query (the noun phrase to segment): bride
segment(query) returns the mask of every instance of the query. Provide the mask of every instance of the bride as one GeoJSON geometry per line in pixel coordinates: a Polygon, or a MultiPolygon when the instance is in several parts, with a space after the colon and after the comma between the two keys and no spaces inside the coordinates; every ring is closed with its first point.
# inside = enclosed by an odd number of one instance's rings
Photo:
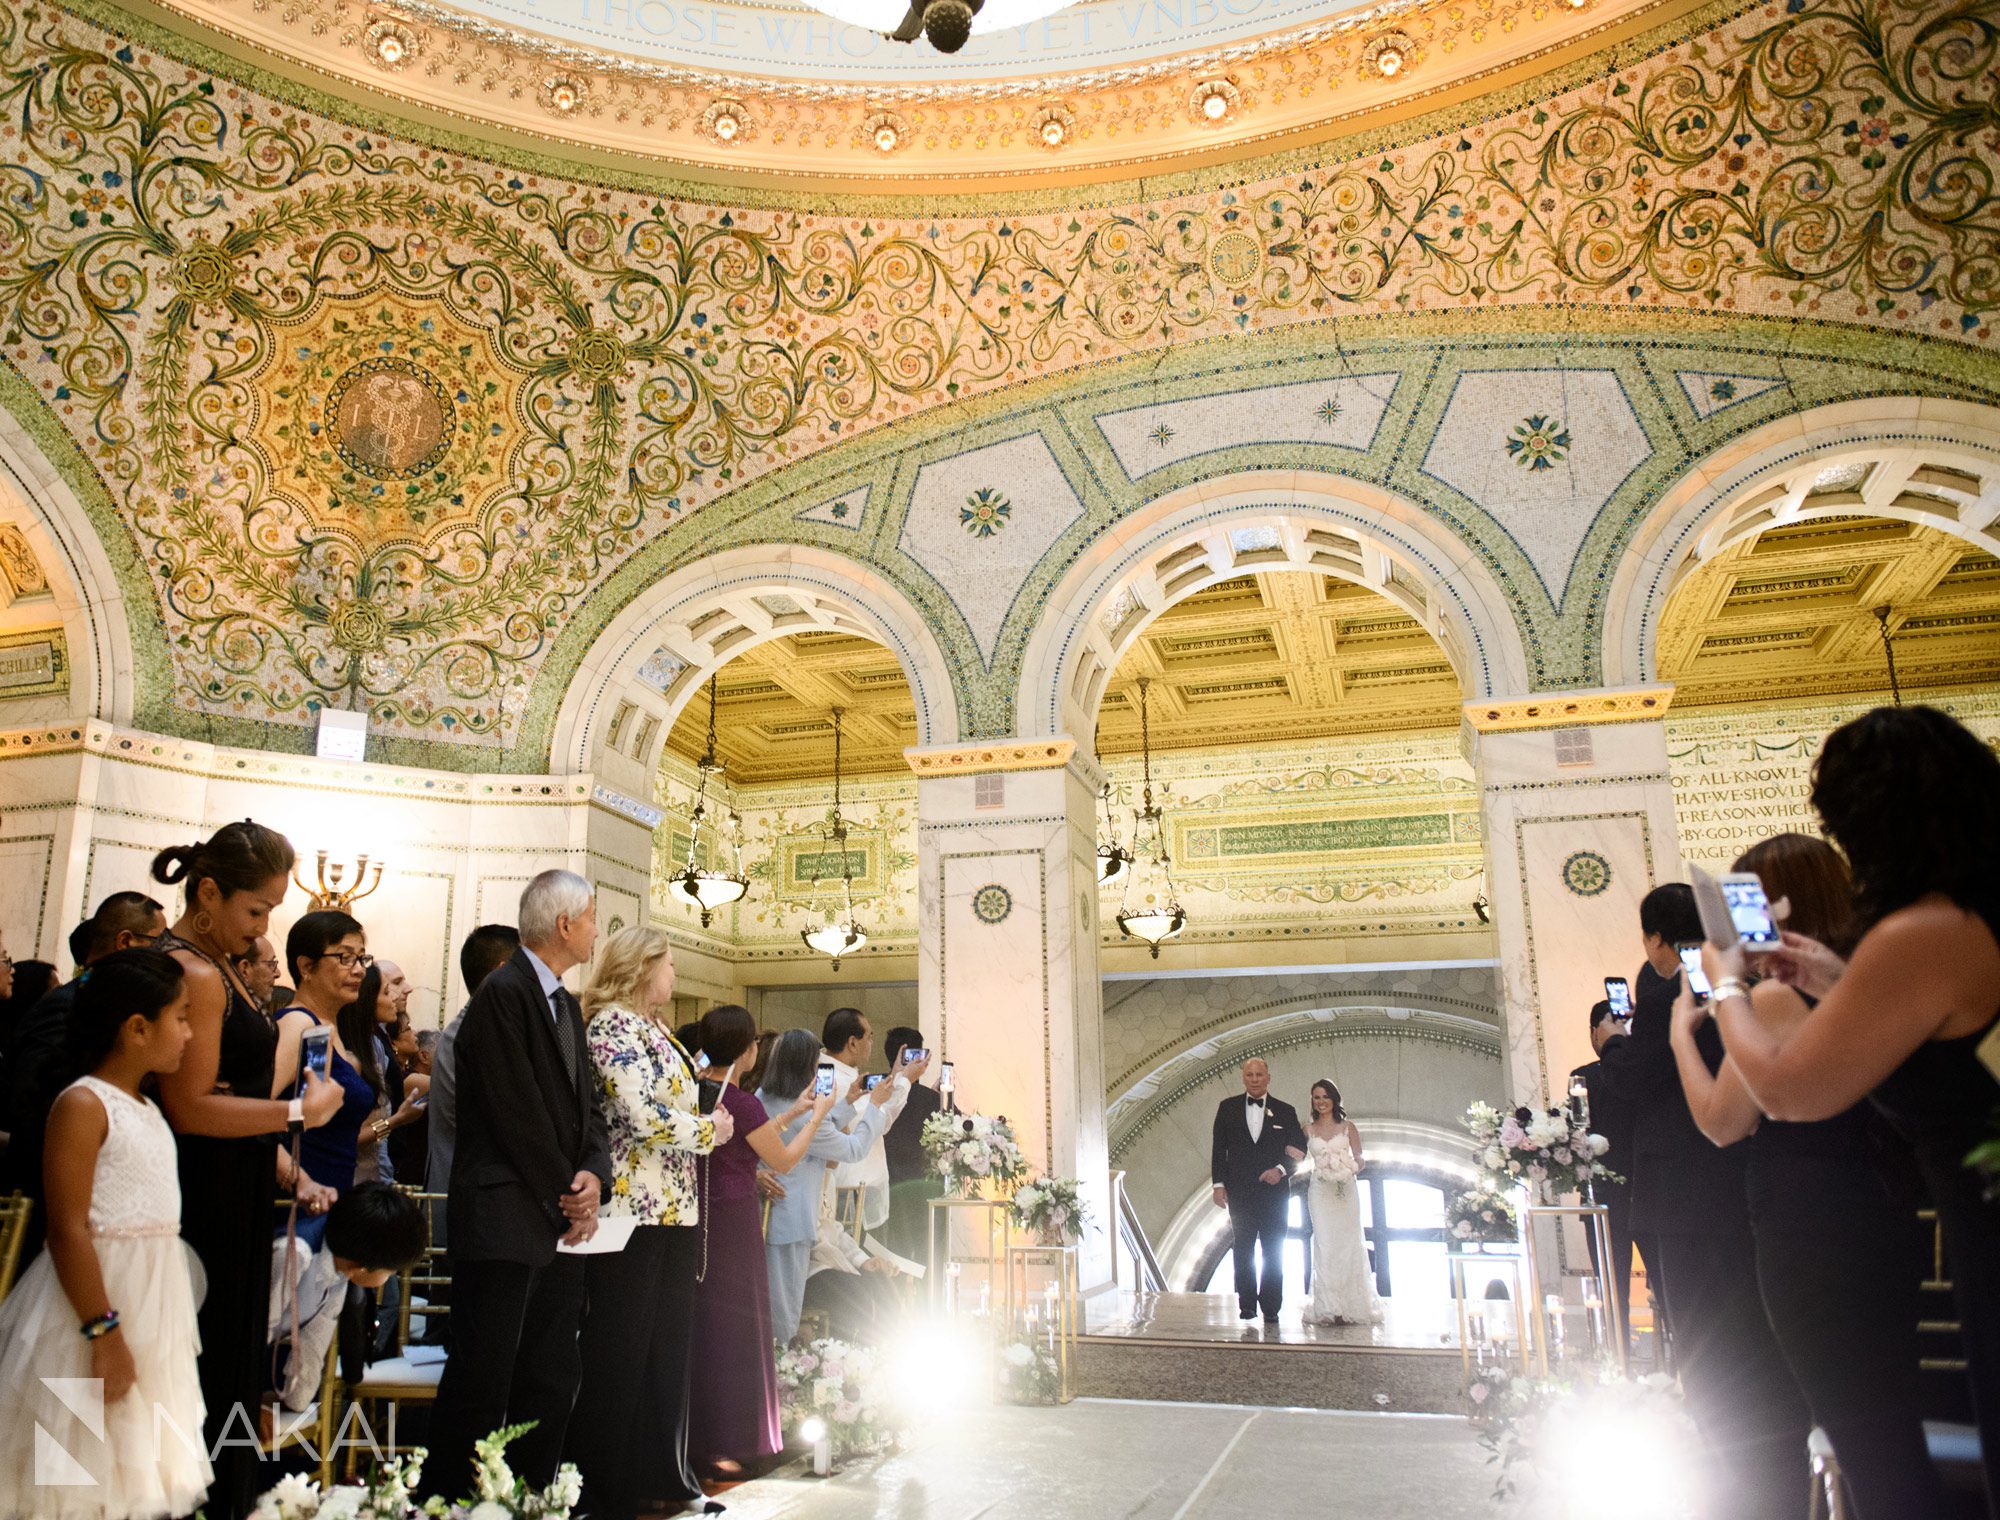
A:
{"type": "Polygon", "coordinates": [[[1337,1087],[1323,1079],[1312,1086],[1310,1122],[1306,1126],[1310,1167],[1307,1201],[1312,1229],[1312,1302],[1306,1314],[1307,1322],[1325,1325],[1380,1322],[1383,1314],[1368,1264],[1361,1229],[1357,1179],[1363,1162],[1359,1133],[1346,1116],[1337,1087]]]}

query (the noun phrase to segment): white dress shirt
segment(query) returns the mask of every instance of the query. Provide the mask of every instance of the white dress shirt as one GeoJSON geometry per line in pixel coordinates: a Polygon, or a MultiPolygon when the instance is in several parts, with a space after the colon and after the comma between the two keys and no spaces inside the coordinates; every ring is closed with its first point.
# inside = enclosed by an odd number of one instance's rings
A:
{"type": "Polygon", "coordinates": [[[1246,1094],[1246,1119],[1251,1140],[1254,1144],[1260,1139],[1266,1111],[1263,1102],[1249,1099],[1246,1094]]]}
{"type": "MultiPolygon", "coordinates": [[[[889,1179],[885,1149],[879,1134],[868,1153],[858,1161],[839,1164],[834,1170],[833,1185],[826,1196],[830,1205],[841,1188],[858,1187],[863,1189],[863,1225],[869,1229],[879,1229],[886,1223],[889,1211],[889,1179]]],[[[895,1083],[895,1095],[885,1102],[882,1126],[884,1132],[894,1124],[908,1100],[910,1084],[904,1076],[883,1079],[895,1083]]],[[[859,1075],[858,1070],[834,1058],[835,1093],[844,1097],[859,1075]]],[[[856,1105],[870,1101],[865,1095],[856,1105]]]]}

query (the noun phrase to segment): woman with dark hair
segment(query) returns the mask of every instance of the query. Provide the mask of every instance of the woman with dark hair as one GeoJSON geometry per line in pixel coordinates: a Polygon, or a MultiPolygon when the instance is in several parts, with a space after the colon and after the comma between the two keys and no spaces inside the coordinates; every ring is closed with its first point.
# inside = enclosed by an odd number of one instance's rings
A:
{"type": "MultiPolygon", "coordinates": [[[[822,1124],[808,1142],[804,1158],[781,1198],[774,1200],[764,1242],[773,1334],[778,1342],[788,1342],[796,1335],[803,1307],[813,1245],[818,1236],[822,1195],[830,1166],[862,1159],[886,1127],[886,1105],[895,1094],[900,1077],[883,1079],[861,1104],[836,1093],[834,1122],[822,1124]],[[852,1129],[844,1134],[838,1126],[852,1119],[852,1129]]],[[[764,1111],[802,1115],[823,1051],[820,1040],[807,1030],[786,1030],[773,1047],[758,1097],[764,1111]]],[[[911,1084],[921,1076],[922,1066],[911,1066],[911,1084]]],[[[803,1127],[803,1117],[789,1121],[803,1127]]]]}
{"type": "MultiPolygon", "coordinates": [[[[1832,1441],[1858,1520],[1922,1520],[1944,1513],[1948,1505],[1922,1430],[1917,1324],[1927,1253],[1915,1215],[1914,1188],[1892,1186],[1911,1166],[1908,1152],[1865,1100],[1828,1119],[1803,1123],[1764,1119],[1730,1056],[1712,1075],[1695,1039],[1707,1011],[1683,979],[1673,1011],[1671,1043],[1690,1111],[1701,1132],[1720,1147],[1748,1139],[1745,1182],[1762,1304],[1777,1342],[1814,1419],[1832,1441]]],[[[1788,832],[1763,841],[1734,862],[1731,870],[1758,875],[1772,904],[1788,903],[1787,928],[1845,951],[1853,909],[1849,871],[1837,851],[1820,839],[1788,832]]],[[[1783,1034],[1810,1016],[1812,1001],[1768,977],[1754,984],[1749,1001],[1760,1026],[1783,1034]]]]}
{"type": "Polygon", "coordinates": [[[359,1143],[355,1176],[356,1181],[382,1181],[380,1158],[383,1123],[392,1113],[387,1076],[379,1034],[383,979],[380,966],[369,962],[352,1000],[341,1008],[336,1021],[343,1041],[354,1056],[357,1070],[369,1086],[374,1100],[364,1123],[365,1138],[359,1143]]]}
{"type": "Polygon", "coordinates": [[[1738,945],[1704,947],[1714,1009],[1731,1061],[1768,1118],[1800,1122],[1834,1118],[1867,1096],[1912,1145],[1939,1214],[1964,1340],[1991,1508],[2000,1498],[2000,1210],[1964,1159],[1990,1132],[2000,1086],[1977,1052],[2000,1013],[2000,763],[1984,743],[1940,710],[1920,707],[1874,709],[1830,734],[1816,763],[1812,799],[1829,835],[1848,857],[1856,888],[1853,956],[1788,929],[1777,951],[1752,958],[1738,945]],[[1768,970],[1818,1003],[1790,1029],[1773,1029],[1758,1017],[1745,979],[1753,969],[1768,970]]]}
{"type": "Polygon", "coordinates": [[[343,1092],[341,1107],[329,1123],[302,1138],[295,1172],[287,1149],[281,1146],[278,1159],[279,1184],[294,1193],[304,1217],[297,1221],[297,1237],[316,1250],[324,1231],[326,1211],[355,1181],[360,1127],[375,1105],[376,1093],[362,1073],[358,1056],[337,1024],[340,1010],[353,1001],[369,964],[362,925],[343,911],[309,912],[294,923],[286,939],[286,960],[297,989],[293,1002],[277,1014],[278,1046],[274,1062],[274,1096],[288,1096],[297,1084],[303,1036],[314,1027],[329,1030],[328,1076],[343,1092]]]}
{"type": "Polygon", "coordinates": [[[1337,1086],[1323,1078],[1311,1086],[1311,1118],[1305,1126],[1309,1167],[1306,1200],[1312,1231],[1312,1302],[1304,1316],[1309,1324],[1336,1325],[1380,1322],[1383,1314],[1369,1267],[1360,1223],[1359,1180],[1364,1158],[1358,1130],[1348,1118],[1337,1086]]]}
{"type": "Polygon", "coordinates": [[[201,1386],[206,1409],[203,1437],[215,1457],[215,1476],[204,1511],[214,1520],[247,1515],[256,1500],[257,1452],[241,1439],[244,1428],[255,1428],[267,1328],[275,1139],[290,1127],[315,1128],[329,1121],[343,1099],[338,1086],[309,1073],[301,1097],[272,1099],[277,1031],[228,965],[268,931],[271,912],[284,898],[294,857],[289,841],[271,829],[246,821],[227,825],[205,842],[162,850],[151,865],[155,880],[185,889],[185,911],[157,944],[179,963],[186,977],[192,1034],[179,1067],[159,1077],[161,1105],[176,1134],[182,1203],[182,1236],[201,1260],[207,1282],[199,1313],[201,1386]]]}
{"type": "Polygon", "coordinates": [[[691,1403],[688,1452],[699,1473],[725,1481],[741,1478],[744,1466],[777,1454],[782,1448],[765,1253],[755,1181],[759,1163],[778,1175],[789,1173],[803,1157],[835,1099],[802,1093],[774,1120],[758,1097],[739,1086],[739,1077],[758,1057],[757,1031],[751,1014],[738,1004],[710,1009],[701,1022],[701,1045],[721,1086],[718,1102],[733,1120],[733,1137],[699,1160],[707,1229],[705,1268],[696,1283],[692,1364],[713,1370],[703,1399],[691,1403]],[[800,1115],[810,1115],[788,1138],[780,1132],[800,1115]]]}

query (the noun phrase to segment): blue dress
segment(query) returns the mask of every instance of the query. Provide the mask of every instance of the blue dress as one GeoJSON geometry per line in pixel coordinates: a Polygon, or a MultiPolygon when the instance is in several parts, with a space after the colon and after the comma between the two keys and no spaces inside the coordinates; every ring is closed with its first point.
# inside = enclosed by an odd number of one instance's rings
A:
{"type": "MultiPolygon", "coordinates": [[[[328,1076],[342,1088],[342,1105],[325,1125],[305,1130],[301,1138],[299,1158],[305,1174],[318,1183],[344,1193],[353,1187],[357,1167],[360,1130],[376,1106],[377,1096],[365,1077],[335,1047],[330,1047],[328,1076]]],[[[326,1226],[326,1215],[301,1215],[297,1222],[297,1236],[316,1251],[326,1226]]],[[[279,1019],[294,1011],[305,1012],[317,1026],[326,1023],[304,1005],[292,1005],[278,1013],[279,1019]]],[[[285,1233],[282,1219],[277,1233],[285,1233]]]]}

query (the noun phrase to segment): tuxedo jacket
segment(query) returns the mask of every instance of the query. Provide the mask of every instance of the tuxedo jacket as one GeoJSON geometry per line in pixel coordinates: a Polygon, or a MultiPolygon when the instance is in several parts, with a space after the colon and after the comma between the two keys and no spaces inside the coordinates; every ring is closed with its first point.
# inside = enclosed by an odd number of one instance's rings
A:
{"type": "MultiPolygon", "coordinates": [[[[1603,1160],[1631,1183],[1631,1228],[1638,1233],[1737,1234],[1747,1228],[1748,1206],[1745,1177],[1750,1140],[1718,1148],[1698,1128],[1689,1109],[1670,1042],[1671,1012],[1680,980],[1661,976],[1647,963],[1634,982],[1635,1008],[1630,1035],[1609,1037],[1601,1051],[1592,1088],[1593,1116],[1600,1102],[1625,1110],[1632,1140],[1622,1164],[1615,1148],[1603,1160]]],[[[1723,1054],[1720,1034],[1711,1018],[1697,1032],[1696,1043],[1711,1073],[1719,1069],[1723,1054]]]]}
{"type": "Polygon", "coordinates": [[[1213,1184],[1226,1188],[1231,1208],[1248,1205],[1261,1198],[1281,1200],[1288,1196],[1285,1185],[1261,1183],[1260,1175],[1275,1166],[1290,1172],[1294,1160],[1286,1154],[1288,1147],[1306,1151],[1306,1137],[1293,1107],[1274,1097],[1265,1097],[1265,1120],[1258,1138],[1252,1141],[1248,1120],[1247,1096],[1239,1094],[1218,1105],[1213,1132],[1211,1169],[1213,1184]]]}
{"type": "Polygon", "coordinates": [[[612,1166],[593,1068],[579,1005],[566,989],[559,992],[560,1016],[571,1024],[576,1070],[573,1081],[567,1072],[555,1030],[554,1008],[525,952],[519,950],[481,984],[464,1010],[455,1047],[456,1132],[449,1186],[450,1249],[455,1260],[499,1260],[546,1266],[569,1225],[559,1206],[578,1171],[593,1172],[608,1197],[612,1166]]]}

